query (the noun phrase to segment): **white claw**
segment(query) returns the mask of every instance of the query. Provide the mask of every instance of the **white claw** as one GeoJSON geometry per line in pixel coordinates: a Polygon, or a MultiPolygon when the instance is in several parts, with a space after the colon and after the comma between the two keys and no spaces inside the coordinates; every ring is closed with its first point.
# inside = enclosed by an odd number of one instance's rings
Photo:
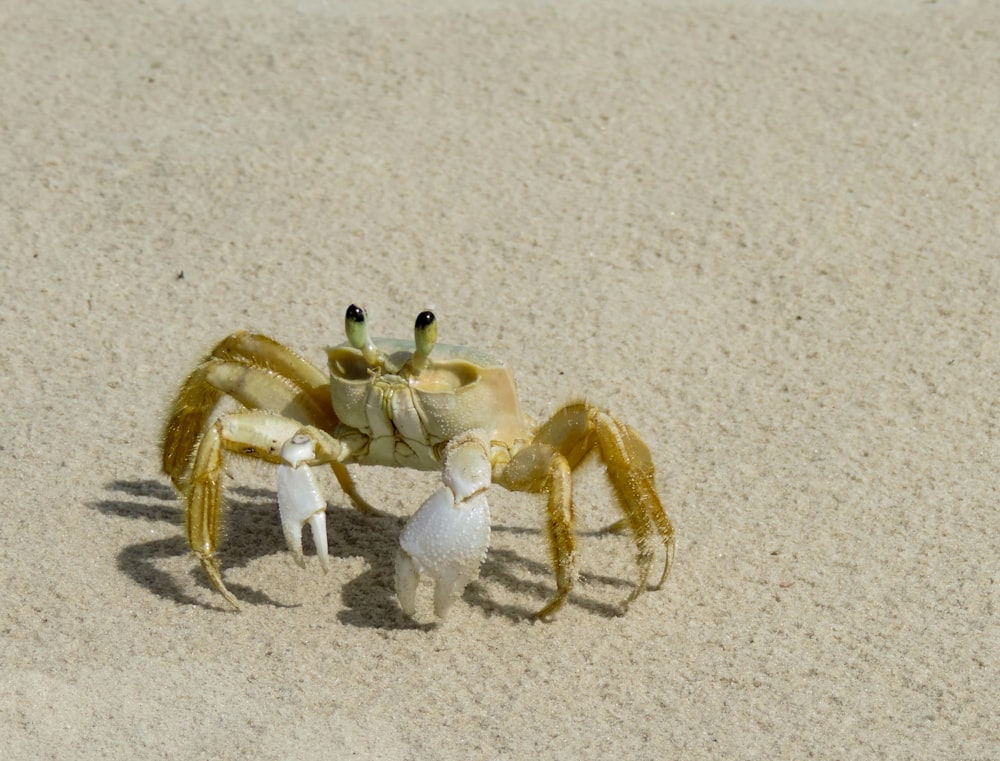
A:
{"type": "Polygon", "coordinates": [[[420,573],[427,574],[436,580],[434,604],[435,614],[440,618],[444,618],[452,602],[477,575],[489,545],[490,529],[489,509],[485,495],[481,494],[456,505],[454,495],[448,487],[442,487],[426,501],[408,523],[401,536],[396,562],[396,587],[401,609],[408,615],[415,613],[415,596],[420,573]]]}
{"type": "Polygon", "coordinates": [[[283,462],[278,469],[277,491],[281,523],[287,545],[296,563],[301,566],[305,565],[302,550],[302,528],[307,522],[310,526],[317,555],[324,572],[329,571],[329,559],[325,515],[326,503],[311,467],[306,463],[315,457],[314,442],[305,434],[296,434],[282,446],[281,455],[283,462]]]}
{"type": "Polygon", "coordinates": [[[434,611],[439,618],[444,618],[451,604],[471,581],[478,577],[479,569],[488,549],[490,536],[490,514],[485,492],[490,482],[488,450],[481,435],[471,434],[452,444],[446,454],[445,485],[429,497],[411,519],[401,534],[396,560],[396,589],[401,609],[408,615],[415,613],[415,598],[420,574],[426,574],[435,579],[434,611]]]}

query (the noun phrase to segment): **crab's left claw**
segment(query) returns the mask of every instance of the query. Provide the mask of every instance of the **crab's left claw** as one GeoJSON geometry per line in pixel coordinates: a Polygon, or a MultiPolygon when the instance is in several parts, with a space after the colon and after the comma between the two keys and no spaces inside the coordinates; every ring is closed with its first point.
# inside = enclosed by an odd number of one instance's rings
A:
{"type": "Polygon", "coordinates": [[[444,618],[453,601],[478,574],[489,545],[490,533],[490,515],[485,493],[492,479],[487,442],[482,433],[472,432],[452,441],[445,451],[444,486],[428,498],[407,524],[400,537],[400,548],[397,552],[395,581],[398,599],[404,613],[411,616],[415,611],[415,598],[420,574],[425,573],[435,579],[434,611],[439,618],[444,618]]]}
{"type": "Polygon", "coordinates": [[[324,572],[329,570],[328,545],[325,516],[326,502],[320,490],[314,473],[307,462],[315,457],[315,444],[306,434],[298,433],[284,444],[281,451],[282,463],[278,468],[277,481],[277,492],[281,522],[287,546],[297,564],[304,567],[302,548],[302,527],[306,522],[310,525],[316,552],[324,572]]]}

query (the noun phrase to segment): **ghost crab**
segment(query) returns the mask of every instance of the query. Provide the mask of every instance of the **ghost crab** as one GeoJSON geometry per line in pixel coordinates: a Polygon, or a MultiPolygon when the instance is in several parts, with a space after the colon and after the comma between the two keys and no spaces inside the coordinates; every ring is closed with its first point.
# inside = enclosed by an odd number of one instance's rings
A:
{"type": "Polygon", "coordinates": [[[622,606],[622,611],[646,589],[658,541],[666,548],[664,566],[657,590],[667,578],[674,549],[673,529],[656,492],[650,452],[634,429],[584,401],[568,404],[537,428],[522,414],[511,371],[476,350],[436,344],[437,323],[428,310],[417,316],[414,341],[369,339],[365,311],[352,304],[344,317],[348,342],[328,350],[328,374],[269,337],[239,331],[222,340],[186,379],[173,403],[163,437],[163,468],[186,500],[186,539],[212,584],[235,609],[239,603],[225,585],[215,552],[218,544],[225,452],[276,463],[279,513],[288,548],[303,567],[302,530],[309,523],[322,569],[329,567],[325,518],[326,503],[311,467],[329,464],[344,491],[360,511],[374,511],[359,495],[345,464],[356,463],[442,471],[443,485],[423,503],[404,528],[396,558],[395,584],[400,608],[413,616],[420,573],[435,578],[434,611],[441,619],[465,586],[477,576],[489,544],[490,518],[485,492],[493,482],[510,490],[547,493],[547,528],[557,592],[534,616],[547,619],[563,605],[578,575],[571,473],[592,450],[602,458],[624,519],[614,526],[630,530],[638,550],[638,581],[622,606]],[[219,412],[219,404],[226,396],[240,405],[236,412],[219,412]]]}

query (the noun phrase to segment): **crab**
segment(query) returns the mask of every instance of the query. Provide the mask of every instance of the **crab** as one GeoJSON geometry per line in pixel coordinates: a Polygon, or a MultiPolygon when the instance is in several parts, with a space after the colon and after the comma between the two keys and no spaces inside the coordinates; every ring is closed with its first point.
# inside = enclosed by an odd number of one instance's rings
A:
{"type": "Polygon", "coordinates": [[[637,548],[638,580],[621,606],[622,613],[647,587],[659,543],[666,554],[657,589],[666,581],[674,552],[674,531],[656,490],[650,451],[634,429],[585,401],[570,402],[537,427],[522,413],[512,373],[505,366],[475,349],[437,344],[437,320],[430,310],[418,314],[413,341],[369,338],[366,311],[352,304],[345,313],[347,342],[327,350],[328,374],[268,336],[239,331],[222,340],[185,380],[172,405],[163,436],[163,469],[186,501],[186,539],[212,585],[234,609],[240,609],[236,597],[227,589],[216,554],[223,508],[222,482],[227,454],[253,458],[277,465],[277,500],[284,537],[295,561],[303,567],[302,530],[309,523],[320,567],[329,570],[325,504],[313,467],[329,465],[344,492],[361,512],[378,512],[358,494],[347,464],[393,466],[442,472],[442,485],[421,506],[402,529],[395,561],[395,589],[402,612],[414,617],[421,573],[435,579],[434,612],[441,619],[477,574],[490,544],[490,513],[485,493],[493,482],[513,491],[546,493],[546,521],[556,592],[533,617],[547,620],[564,604],[578,577],[572,475],[588,454],[595,451],[603,462],[624,518],[607,529],[629,531],[637,548]]]}

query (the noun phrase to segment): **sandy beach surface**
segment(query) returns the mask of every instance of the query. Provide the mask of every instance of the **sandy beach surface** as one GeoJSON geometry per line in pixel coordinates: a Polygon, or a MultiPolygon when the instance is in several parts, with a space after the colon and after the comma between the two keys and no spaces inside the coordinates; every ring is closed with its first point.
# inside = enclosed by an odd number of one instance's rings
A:
{"type": "Polygon", "coordinates": [[[49,759],[992,759],[1000,757],[1000,589],[1000,9],[995,2],[486,2],[51,2],[0,8],[0,493],[0,757],[49,759]],[[598,460],[587,460],[575,479],[581,580],[553,623],[527,620],[553,593],[541,497],[492,489],[493,546],[480,575],[437,626],[424,583],[415,621],[400,613],[392,580],[400,526],[441,481],[437,473],[351,466],[362,496],[389,515],[361,515],[324,471],[332,570],[324,576],[308,541],[305,570],[292,563],[277,518],[274,467],[239,461],[229,469],[227,529],[220,554],[225,580],[244,606],[235,614],[206,582],[185,541],[184,505],[159,469],[161,427],[178,384],[215,342],[238,328],[265,332],[322,365],[326,347],[342,342],[344,308],[363,303],[377,335],[409,337],[418,311],[434,309],[442,342],[474,346],[504,359],[516,372],[524,408],[538,420],[582,396],[634,426],[647,441],[678,543],[670,580],[615,616],[637,577],[633,540],[598,530],[620,517],[598,460]]]}

